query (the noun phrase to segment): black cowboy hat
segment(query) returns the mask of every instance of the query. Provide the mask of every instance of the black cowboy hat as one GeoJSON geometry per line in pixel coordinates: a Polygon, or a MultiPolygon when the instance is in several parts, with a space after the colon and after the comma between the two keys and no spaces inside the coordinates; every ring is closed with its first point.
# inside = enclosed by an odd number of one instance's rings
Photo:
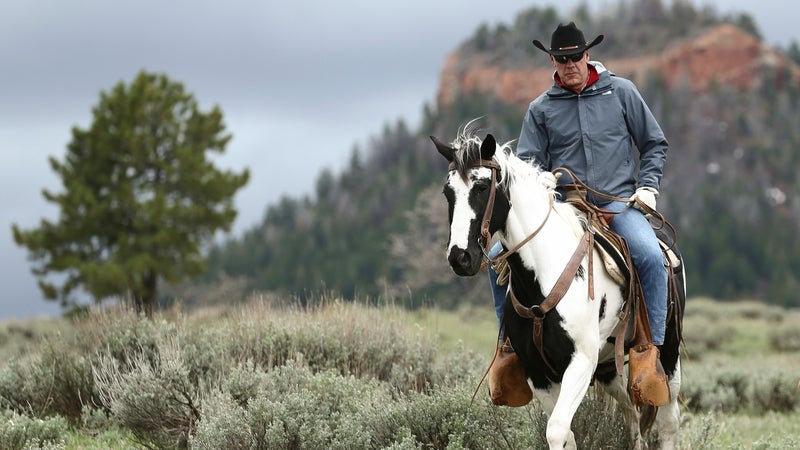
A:
{"type": "Polygon", "coordinates": [[[559,56],[580,53],[603,41],[604,35],[600,35],[590,42],[586,41],[582,31],[576,27],[575,22],[571,22],[567,25],[560,24],[552,35],[550,48],[548,49],[538,40],[531,41],[536,47],[549,54],[559,56]]]}

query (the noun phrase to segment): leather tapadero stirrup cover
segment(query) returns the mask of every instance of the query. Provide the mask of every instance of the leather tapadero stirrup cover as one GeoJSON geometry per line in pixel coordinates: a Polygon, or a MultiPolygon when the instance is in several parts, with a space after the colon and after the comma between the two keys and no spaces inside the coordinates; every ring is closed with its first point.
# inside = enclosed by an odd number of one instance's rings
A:
{"type": "Polygon", "coordinates": [[[635,344],[629,351],[629,370],[628,389],[632,402],[636,405],[662,406],[668,403],[670,399],[670,395],[667,377],[661,364],[659,349],[652,342],[652,336],[646,307],[644,303],[640,285],[637,283],[636,289],[640,303],[636,305],[635,344]]]}
{"type": "Polygon", "coordinates": [[[524,368],[518,356],[510,346],[503,345],[497,348],[497,353],[488,376],[490,396],[494,405],[501,406],[520,407],[526,405],[532,400],[533,394],[526,377],[524,368]]]}

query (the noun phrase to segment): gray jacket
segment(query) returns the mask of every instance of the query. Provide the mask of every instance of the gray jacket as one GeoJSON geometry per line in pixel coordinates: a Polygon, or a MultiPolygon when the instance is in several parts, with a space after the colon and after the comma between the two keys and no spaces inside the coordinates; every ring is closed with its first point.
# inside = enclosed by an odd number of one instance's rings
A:
{"type": "MultiPolygon", "coordinates": [[[[531,102],[524,118],[517,149],[518,157],[534,161],[548,171],[562,166],[573,171],[579,179],[590,187],[608,195],[627,198],[633,194],[636,188],[645,186],[659,189],[668,143],[659,125],[633,83],[606,70],[600,62],[591,61],[600,78],[579,95],[554,83],[550,89],[531,102]],[[638,148],[640,161],[637,181],[635,175],[633,144],[638,148]]],[[[565,184],[572,181],[562,177],[558,182],[565,184]]]]}

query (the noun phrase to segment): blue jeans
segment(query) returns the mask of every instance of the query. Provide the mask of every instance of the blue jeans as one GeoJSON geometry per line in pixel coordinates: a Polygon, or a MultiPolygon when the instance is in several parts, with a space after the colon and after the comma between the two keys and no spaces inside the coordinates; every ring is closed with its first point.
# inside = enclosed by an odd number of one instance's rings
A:
{"type": "MultiPolygon", "coordinates": [[[[500,336],[501,340],[504,336],[504,331],[501,326],[504,313],[504,307],[507,290],[507,283],[500,285],[497,283],[498,275],[490,264],[488,267],[488,272],[495,310],[499,329],[500,327],[500,336]]],[[[498,242],[493,245],[488,254],[488,258],[494,258],[503,250],[502,245],[498,242]]]]}
{"type": "MultiPolygon", "coordinates": [[[[654,232],[650,224],[641,212],[633,208],[625,209],[628,204],[621,202],[612,202],[602,207],[616,212],[624,211],[615,215],[610,227],[617,233],[624,237],[629,247],[633,261],[640,279],[647,309],[654,345],[663,345],[666,325],[667,303],[667,273],[662,252],[654,232]]],[[[497,274],[490,266],[488,272],[495,309],[499,325],[502,320],[507,285],[497,285],[497,274]]],[[[501,244],[496,243],[489,253],[489,257],[495,257],[502,249],[501,244]]]]}

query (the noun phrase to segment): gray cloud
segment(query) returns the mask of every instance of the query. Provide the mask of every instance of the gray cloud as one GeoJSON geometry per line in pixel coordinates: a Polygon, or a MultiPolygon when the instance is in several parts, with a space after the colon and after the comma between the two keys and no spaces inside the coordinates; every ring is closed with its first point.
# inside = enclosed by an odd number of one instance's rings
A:
{"type": "MultiPolygon", "coordinates": [[[[379,132],[385,122],[401,118],[416,127],[423,103],[433,99],[444,57],[473,33],[480,23],[511,23],[516,13],[527,6],[512,0],[414,0],[270,1],[150,0],[43,2],[2,0],[0,19],[0,124],[0,256],[4,269],[0,276],[5,293],[0,299],[0,319],[57,312],[56,306],[42,300],[23,250],[11,241],[10,224],[33,227],[44,217],[55,221],[58,211],[42,199],[41,189],[61,189],[47,162],[47,156],[63,157],[72,126],[88,127],[101,90],[107,91],[119,81],[129,82],[140,69],[164,73],[186,85],[204,107],[219,104],[234,138],[218,165],[236,170],[250,166],[253,180],[235,199],[240,212],[234,230],[236,234],[260,222],[266,207],[283,195],[298,196],[310,192],[316,175],[323,167],[338,168],[347,160],[352,146],[379,132]]],[[[770,43],[785,43],[795,32],[784,9],[767,7],[752,0],[727,1],[726,7],[752,11],[760,25],[768,23],[767,38],[770,43]]],[[[580,2],[572,0],[558,3],[565,11],[580,2]]]]}

